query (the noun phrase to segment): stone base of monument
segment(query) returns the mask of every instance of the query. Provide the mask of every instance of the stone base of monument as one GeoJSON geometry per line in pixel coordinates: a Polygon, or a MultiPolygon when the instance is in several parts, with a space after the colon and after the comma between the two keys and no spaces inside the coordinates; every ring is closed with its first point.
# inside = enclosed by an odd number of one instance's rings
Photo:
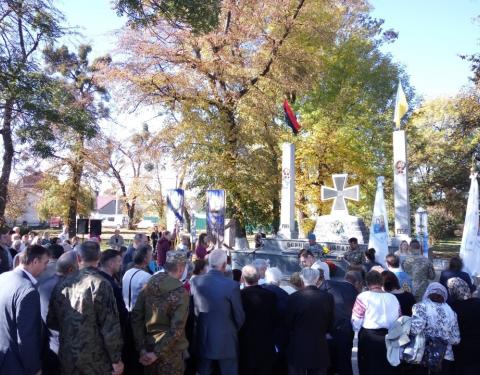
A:
{"type": "MultiPolygon", "coordinates": [[[[234,269],[240,269],[245,265],[249,264],[256,259],[264,259],[268,261],[271,267],[276,267],[280,269],[286,278],[293,273],[300,271],[298,256],[301,250],[308,246],[308,240],[287,240],[277,237],[275,238],[267,238],[263,239],[262,247],[255,249],[235,249],[230,252],[232,259],[232,265],[234,269]]],[[[320,245],[328,247],[330,252],[325,258],[335,264],[338,268],[333,278],[340,279],[344,277],[347,267],[346,263],[343,259],[343,255],[349,246],[345,244],[340,244],[321,242],[320,245]]],[[[320,256],[319,252],[313,251],[316,257],[320,256]]],[[[360,248],[366,250],[366,245],[360,245],[360,248]]]]}
{"type": "Polygon", "coordinates": [[[369,232],[364,222],[361,218],[349,215],[324,215],[317,218],[316,225],[314,231],[318,242],[344,243],[348,243],[348,239],[352,237],[356,237],[359,244],[368,244],[369,232]]]}

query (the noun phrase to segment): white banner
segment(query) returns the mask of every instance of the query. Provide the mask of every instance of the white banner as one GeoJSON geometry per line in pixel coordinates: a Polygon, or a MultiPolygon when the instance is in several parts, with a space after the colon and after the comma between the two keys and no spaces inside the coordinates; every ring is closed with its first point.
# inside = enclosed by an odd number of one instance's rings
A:
{"type": "Polygon", "coordinates": [[[376,251],[376,261],[385,266],[385,258],[388,253],[389,234],[388,233],[388,221],[383,189],[384,177],[381,176],[377,178],[377,187],[374,206],[369,238],[368,248],[374,248],[376,251]]]}
{"type": "Polygon", "coordinates": [[[479,253],[480,249],[479,222],[479,190],[477,176],[479,175],[476,173],[471,176],[471,185],[468,198],[465,221],[460,252],[460,256],[462,257],[464,264],[464,270],[474,276],[480,275],[480,258],[479,253]]]}

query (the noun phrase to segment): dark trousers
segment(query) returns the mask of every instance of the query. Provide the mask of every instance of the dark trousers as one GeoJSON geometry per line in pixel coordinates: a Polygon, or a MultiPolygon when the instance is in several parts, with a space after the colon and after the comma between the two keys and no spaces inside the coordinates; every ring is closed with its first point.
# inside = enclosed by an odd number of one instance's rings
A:
{"type": "Polygon", "coordinates": [[[349,375],[353,375],[352,364],[352,352],[354,333],[351,329],[350,331],[336,331],[333,335],[332,339],[328,340],[330,359],[331,365],[328,370],[328,374],[349,375]]]}
{"type": "Polygon", "coordinates": [[[366,329],[362,328],[359,333],[358,338],[358,366],[360,375],[395,375],[395,368],[390,365],[386,357],[386,351],[385,336],[389,331],[386,329],[366,329]]]}
{"type": "Polygon", "coordinates": [[[272,375],[273,373],[273,365],[272,361],[267,363],[261,363],[263,364],[258,363],[254,368],[250,367],[244,366],[240,363],[240,372],[239,370],[240,375],[272,375]]]}
{"type": "Polygon", "coordinates": [[[288,367],[288,374],[291,375],[327,375],[327,369],[325,368],[308,369],[304,368],[297,368],[290,365],[288,367]]]}
{"type": "Polygon", "coordinates": [[[211,375],[214,370],[214,363],[218,364],[219,370],[221,375],[238,375],[238,362],[236,358],[228,359],[221,359],[217,360],[209,359],[205,359],[201,358],[203,359],[199,359],[198,366],[198,375],[211,375]]]}
{"type": "Polygon", "coordinates": [[[480,364],[476,364],[468,365],[456,363],[455,375],[476,375],[480,374],[480,364]]]}
{"type": "Polygon", "coordinates": [[[49,348],[45,350],[44,350],[43,354],[42,363],[42,374],[45,375],[59,375],[61,374],[60,365],[57,354],[50,349],[49,348]]]}
{"type": "MultiPolygon", "coordinates": [[[[446,360],[442,360],[442,370],[439,372],[435,372],[431,371],[427,368],[422,366],[418,366],[415,375],[454,375],[456,374],[455,369],[455,362],[446,360]]],[[[477,371],[475,374],[479,374],[477,371]]]]}

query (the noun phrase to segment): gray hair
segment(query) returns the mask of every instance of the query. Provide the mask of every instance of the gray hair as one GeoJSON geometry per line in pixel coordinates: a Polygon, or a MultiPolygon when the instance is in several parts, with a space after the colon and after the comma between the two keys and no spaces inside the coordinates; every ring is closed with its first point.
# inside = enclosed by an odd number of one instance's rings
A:
{"type": "Polygon", "coordinates": [[[316,269],[308,268],[304,268],[300,273],[300,277],[305,287],[306,286],[316,286],[317,283],[320,277],[320,270],[316,269]]]}
{"type": "Polygon", "coordinates": [[[209,254],[208,258],[209,266],[213,269],[220,269],[223,265],[227,263],[227,256],[226,252],[220,249],[215,249],[209,254]]]}
{"type": "Polygon", "coordinates": [[[99,260],[101,254],[100,247],[99,243],[92,241],[86,241],[81,244],[81,245],[78,251],[78,254],[82,261],[87,262],[94,262],[99,260]]]}
{"type": "Polygon", "coordinates": [[[265,279],[268,284],[280,285],[283,275],[279,268],[275,267],[271,267],[266,270],[265,275],[265,279]]]}
{"type": "Polygon", "coordinates": [[[76,255],[74,251],[68,251],[61,255],[58,259],[56,263],[56,272],[64,276],[68,274],[72,269],[75,270],[79,267],[78,266],[76,255]]]}
{"type": "Polygon", "coordinates": [[[247,265],[242,268],[242,276],[244,280],[246,285],[255,285],[257,284],[260,277],[258,270],[254,265],[247,265]]]}

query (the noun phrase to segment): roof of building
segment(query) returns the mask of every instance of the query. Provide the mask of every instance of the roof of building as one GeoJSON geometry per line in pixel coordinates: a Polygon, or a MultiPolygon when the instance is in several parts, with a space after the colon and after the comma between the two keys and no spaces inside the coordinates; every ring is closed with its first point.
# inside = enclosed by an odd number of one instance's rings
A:
{"type": "Polygon", "coordinates": [[[96,199],[96,210],[100,210],[111,202],[116,200],[116,196],[114,195],[98,195],[96,199]]]}
{"type": "Polygon", "coordinates": [[[43,172],[38,171],[22,177],[19,181],[19,185],[23,188],[33,188],[37,187],[38,183],[42,180],[44,176],[43,172]]]}

